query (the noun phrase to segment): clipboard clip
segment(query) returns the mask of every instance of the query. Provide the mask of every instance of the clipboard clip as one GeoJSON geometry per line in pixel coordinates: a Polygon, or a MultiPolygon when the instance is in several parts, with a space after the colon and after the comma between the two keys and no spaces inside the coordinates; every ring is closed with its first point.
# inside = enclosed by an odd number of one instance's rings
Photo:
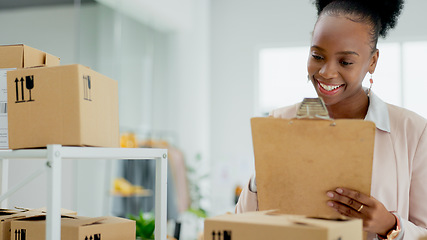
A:
{"type": "Polygon", "coordinates": [[[329,115],[328,111],[324,102],[321,98],[304,98],[304,99],[299,108],[297,112],[296,117],[298,119],[317,119],[332,120],[329,115]]]}

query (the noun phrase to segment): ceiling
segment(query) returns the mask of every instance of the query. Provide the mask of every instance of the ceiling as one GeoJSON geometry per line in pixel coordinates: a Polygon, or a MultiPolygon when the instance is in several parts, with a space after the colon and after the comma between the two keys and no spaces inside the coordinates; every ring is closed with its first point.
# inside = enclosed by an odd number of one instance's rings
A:
{"type": "MultiPolygon", "coordinates": [[[[0,10],[10,9],[23,8],[29,7],[44,6],[49,6],[65,4],[75,4],[73,3],[77,0],[11,0],[0,0],[0,10]]],[[[81,4],[96,2],[93,0],[80,0],[81,4]]]]}

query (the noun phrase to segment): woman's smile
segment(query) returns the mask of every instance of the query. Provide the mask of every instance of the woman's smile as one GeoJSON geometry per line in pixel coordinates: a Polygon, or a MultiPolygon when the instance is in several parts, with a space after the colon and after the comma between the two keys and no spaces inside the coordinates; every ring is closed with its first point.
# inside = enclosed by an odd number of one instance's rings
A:
{"type": "Polygon", "coordinates": [[[329,84],[321,82],[314,77],[312,78],[315,79],[317,83],[317,86],[320,92],[326,95],[334,95],[338,93],[345,85],[346,84],[329,84]]]}

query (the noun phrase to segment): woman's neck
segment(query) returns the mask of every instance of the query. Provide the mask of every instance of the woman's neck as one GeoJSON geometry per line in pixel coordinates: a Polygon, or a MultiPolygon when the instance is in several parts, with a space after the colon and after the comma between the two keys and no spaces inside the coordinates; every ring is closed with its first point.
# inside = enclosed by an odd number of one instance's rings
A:
{"type": "Polygon", "coordinates": [[[364,119],[367,113],[369,105],[369,98],[363,90],[361,93],[357,95],[346,101],[342,101],[336,104],[332,105],[328,105],[327,108],[329,112],[330,117],[336,119],[364,119]]]}

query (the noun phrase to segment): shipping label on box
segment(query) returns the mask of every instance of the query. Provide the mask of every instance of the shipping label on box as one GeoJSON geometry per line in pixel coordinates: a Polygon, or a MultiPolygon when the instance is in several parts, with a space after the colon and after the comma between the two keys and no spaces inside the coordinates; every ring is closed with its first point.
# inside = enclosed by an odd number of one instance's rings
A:
{"type": "Polygon", "coordinates": [[[14,68],[11,68],[7,69],[0,69],[0,149],[8,149],[9,146],[8,141],[8,128],[7,107],[7,71],[12,70],[14,70],[14,68]]]}
{"type": "Polygon", "coordinates": [[[293,240],[297,239],[312,240],[360,240],[363,238],[362,223],[361,219],[342,220],[318,219],[309,218],[299,215],[288,215],[275,213],[274,211],[263,211],[261,212],[249,212],[241,214],[228,214],[209,218],[205,220],[204,231],[204,240],[257,240],[261,239],[276,240],[293,240]]]}
{"type": "Polygon", "coordinates": [[[47,144],[57,144],[73,146],[119,147],[118,98],[118,82],[100,74],[84,66],[76,64],[62,66],[20,69],[8,72],[8,110],[9,134],[9,149],[46,147],[47,144]]]}

